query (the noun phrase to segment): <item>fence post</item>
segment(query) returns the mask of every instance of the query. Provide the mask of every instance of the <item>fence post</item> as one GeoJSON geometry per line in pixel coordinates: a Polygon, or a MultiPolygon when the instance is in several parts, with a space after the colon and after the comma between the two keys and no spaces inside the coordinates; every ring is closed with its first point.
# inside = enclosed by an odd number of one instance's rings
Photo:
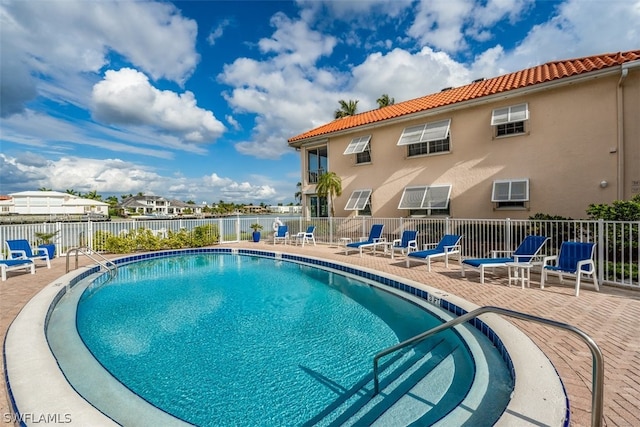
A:
{"type": "Polygon", "coordinates": [[[451,219],[450,217],[446,217],[445,220],[445,233],[443,234],[452,234],[451,229],[451,219]]]}
{"type": "Polygon", "coordinates": [[[87,222],[87,235],[86,233],[87,239],[87,246],[91,252],[92,250],[93,252],[93,224],[90,219],[87,222]]]}
{"type": "Polygon", "coordinates": [[[512,232],[511,228],[512,224],[510,218],[505,218],[505,225],[504,246],[505,250],[512,250],[513,246],[512,245],[512,232]]]}
{"type": "Polygon", "coordinates": [[[598,240],[597,244],[598,250],[598,266],[600,267],[598,270],[598,281],[602,284],[604,280],[605,260],[605,255],[604,257],[605,249],[605,242],[604,223],[604,219],[599,219],[597,224],[598,228],[598,240]]]}

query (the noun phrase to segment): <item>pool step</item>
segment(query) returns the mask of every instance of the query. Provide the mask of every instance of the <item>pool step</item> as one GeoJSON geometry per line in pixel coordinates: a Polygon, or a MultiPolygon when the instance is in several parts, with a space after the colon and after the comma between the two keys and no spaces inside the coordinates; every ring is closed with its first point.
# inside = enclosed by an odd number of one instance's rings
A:
{"type": "Polygon", "coordinates": [[[431,424],[443,416],[462,399],[452,399],[449,393],[455,374],[454,365],[457,351],[444,340],[438,340],[391,355],[380,366],[380,392],[373,397],[374,384],[372,376],[368,375],[337,399],[322,412],[304,425],[312,426],[348,426],[371,425],[388,426],[407,425],[416,422],[422,425],[431,424]]]}

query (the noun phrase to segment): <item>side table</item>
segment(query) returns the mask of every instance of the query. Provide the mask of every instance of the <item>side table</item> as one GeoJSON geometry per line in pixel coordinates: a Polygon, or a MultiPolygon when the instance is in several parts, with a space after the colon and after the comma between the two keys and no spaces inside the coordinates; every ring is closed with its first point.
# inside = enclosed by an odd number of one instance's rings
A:
{"type": "Polygon", "coordinates": [[[529,263],[515,262],[507,262],[506,265],[508,270],[509,282],[510,287],[512,280],[518,281],[520,278],[522,289],[525,289],[525,283],[527,287],[530,287],[530,272],[533,265],[529,263]]]}

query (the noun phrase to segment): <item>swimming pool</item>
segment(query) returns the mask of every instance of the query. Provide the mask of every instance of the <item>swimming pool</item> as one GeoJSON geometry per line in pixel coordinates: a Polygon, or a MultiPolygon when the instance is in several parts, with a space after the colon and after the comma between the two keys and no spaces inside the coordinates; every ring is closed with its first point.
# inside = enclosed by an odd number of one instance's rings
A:
{"type": "MultiPolygon", "coordinates": [[[[446,307],[452,311],[462,311],[462,302],[458,305],[452,303],[451,300],[455,300],[455,297],[448,297],[446,300],[438,295],[438,291],[429,289],[428,291],[424,289],[429,287],[417,286],[418,284],[408,282],[407,280],[398,281],[394,278],[384,276],[364,270],[354,268],[351,266],[305,257],[301,257],[294,255],[281,254],[273,252],[241,250],[240,251],[230,250],[221,250],[219,249],[214,251],[203,251],[208,252],[216,253],[215,256],[220,261],[212,264],[214,269],[223,264],[225,265],[225,269],[230,267],[240,272],[247,272],[246,266],[240,267],[236,261],[241,258],[235,255],[237,253],[244,256],[244,258],[253,260],[252,262],[262,263],[261,269],[265,271],[265,263],[276,263],[281,268],[285,265],[292,265],[297,269],[304,269],[308,271],[308,276],[327,275],[326,271],[323,271],[315,269],[310,269],[309,266],[313,265],[322,267],[322,269],[332,269],[341,272],[341,275],[331,274],[335,286],[336,282],[345,281],[334,287],[334,291],[339,288],[344,288],[347,283],[352,281],[353,277],[358,277],[368,282],[378,282],[383,284],[383,287],[387,288],[385,292],[379,292],[386,295],[387,291],[398,292],[404,295],[408,299],[414,299],[409,305],[415,307],[415,304],[421,303],[424,304],[428,301],[442,307],[446,307]],[[225,255],[221,257],[220,252],[224,253],[225,255]],[[292,262],[296,262],[298,264],[292,264],[292,262]],[[227,261],[222,262],[223,259],[227,261]],[[233,257],[231,253],[234,253],[233,257]],[[288,262],[282,262],[286,260],[288,262]]],[[[328,376],[321,375],[323,371],[316,369],[301,369],[306,377],[313,378],[313,382],[320,384],[322,389],[327,390],[334,386],[334,390],[332,390],[334,401],[330,401],[324,400],[320,407],[320,412],[323,412],[323,408],[325,409],[332,406],[337,406],[335,396],[337,393],[335,387],[338,387],[337,391],[340,391],[339,386],[344,387],[344,384],[363,383],[362,387],[365,391],[367,388],[365,378],[369,369],[369,372],[371,367],[370,363],[372,355],[364,351],[365,357],[362,358],[366,361],[364,368],[357,368],[361,371],[356,370],[351,383],[347,383],[341,384],[342,379],[339,374],[336,376],[332,373],[328,376]],[[339,381],[335,382],[336,377],[339,381]],[[333,379],[334,381],[327,381],[333,379]]],[[[387,346],[385,341],[389,339],[390,333],[392,336],[392,341],[389,345],[394,344],[400,338],[405,338],[401,335],[404,334],[410,335],[417,331],[408,330],[404,332],[398,332],[389,326],[389,322],[382,322],[378,321],[378,323],[373,322],[373,327],[372,329],[385,331],[381,339],[380,344],[384,344],[382,347],[378,348],[378,342],[374,340],[374,345],[367,351],[372,352],[378,351],[387,346]]],[[[503,326],[491,324],[495,322],[484,322],[480,323],[476,323],[481,331],[484,329],[483,333],[493,337],[494,342],[499,342],[499,353],[500,358],[509,360],[508,352],[506,351],[506,347],[501,339],[498,339],[494,332],[503,328],[503,326]]],[[[483,394],[479,394],[472,387],[464,403],[467,407],[466,411],[469,412],[469,404],[474,405],[471,409],[472,413],[474,408],[478,408],[482,403],[493,399],[493,395],[491,398],[487,398],[487,389],[483,394]]],[[[522,402],[518,403],[518,402],[517,393],[514,393],[514,398],[512,398],[506,412],[503,413],[503,418],[506,417],[513,416],[513,414],[520,414],[528,413],[522,408],[518,408],[518,406],[513,406],[512,403],[517,403],[519,406],[522,402]],[[513,409],[517,409],[515,413],[513,409]]],[[[128,338],[123,340],[116,340],[121,344],[119,344],[122,348],[124,342],[124,348],[127,348],[129,352],[140,352],[140,340],[133,340],[128,338]]],[[[147,254],[134,257],[126,257],[121,260],[120,264],[143,259],[163,257],[177,254],[172,252],[170,253],[166,253],[161,255],[157,253],[151,254],[147,254]]],[[[194,304],[188,303],[181,303],[179,308],[174,311],[178,313],[184,318],[189,311],[188,308],[194,304]]],[[[347,288],[366,290],[366,293],[370,293],[372,288],[368,285],[361,285],[350,283],[348,284],[347,288]]],[[[470,416],[478,417],[477,413],[463,415],[458,407],[452,412],[452,416],[466,416],[468,420],[470,416]]],[[[86,301],[90,301],[95,297],[101,288],[100,286],[96,286],[95,289],[91,289],[87,295],[92,295],[86,301]]],[[[317,407],[312,414],[305,414],[303,420],[309,422],[317,419],[313,417],[318,413],[317,407]]],[[[464,332],[460,332],[461,335],[470,334],[470,336],[465,338],[466,339],[472,338],[471,335],[479,333],[478,331],[471,331],[465,330],[464,332]]],[[[412,393],[420,393],[425,387],[424,383],[416,388],[411,390],[412,393]]],[[[545,402],[545,409],[549,410],[549,395],[547,394],[543,399],[545,402]]],[[[399,398],[398,402],[401,407],[405,406],[402,412],[406,412],[407,401],[403,402],[399,398]]],[[[178,251],[181,255],[189,253],[202,253],[202,249],[198,251],[178,251]]],[[[205,300],[209,301],[207,304],[214,306],[217,304],[214,297],[207,300],[205,297],[205,300]]],[[[290,308],[293,305],[288,302],[283,307],[282,302],[287,300],[279,299],[281,300],[275,300],[281,302],[281,307],[290,308]]],[[[72,279],[73,284],[79,284],[82,282],[81,277],[72,279]]],[[[515,362],[511,368],[515,374],[518,370],[517,366],[519,362],[515,362]]],[[[88,381],[85,379],[86,384],[84,385],[89,387],[93,384],[95,390],[95,381],[88,381]]],[[[89,276],[95,272],[95,268],[94,271],[88,271],[87,273],[79,276],[89,276]]],[[[126,270],[123,266],[121,269],[121,275],[127,275],[126,270]]],[[[121,392],[116,383],[113,387],[117,393],[121,392]]],[[[351,371],[351,369],[345,369],[346,377],[351,371]]],[[[53,299],[59,299],[58,304],[62,303],[64,300],[58,297],[53,299]]],[[[378,396],[378,401],[373,401],[375,405],[380,405],[379,398],[378,396]]],[[[341,323],[341,327],[345,325],[345,321],[342,320],[337,323],[341,323]]],[[[352,295],[346,299],[354,300],[354,295],[352,295]]],[[[82,367],[83,374],[87,373],[85,367],[82,367]]],[[[384,416],[379,418],[377,414],[375,419],[382,420],[384,416]]],[[[425,328],[419,328],[418,333],[429,327],[425,328]]],[[[202,281],[196,280],[195,284],[196,286],[202,281]]],[[[79,390],[83,387],[75,385],[73,385],[79,390]]],[[[266,291],[262,296],[270,296],[266,291]]],[[[393,408],[392,408],[384,412],[393,412],[393,408]]],[[[340,366],[340,363],[334,363],[333,366],[340,366]]],[[[179,415],[178,418],[186,418],[185,416],[179,415]]],[[[178,269],[180,270],[184,270],[184,265],[178,269]]],[[[502,405],[500,412],[503,410],[505,405],[502,405]]],[[[62,347],[68,347],[68,342],[62,347]]],[[[162,269],[166,269],[166,266],[159,268],[162,269]]],[[[369,395],[366,400],[371,400],[369,395]]],[[[298,426],[298,421],[293,423],[298,426]]],[[[285,297],[279,294],[281,299],[285,297]]],[[[368,327],[366,320],[364,325],[368,327]]],[[[354,395],[358,395],[359,392],[355,392],[354,395]]],[[[378,421],[383,425],[385,424],[381,421],[378,421]]],[[[480,387],[487,387],[486,384],[480,387]]],[[[145,302],[150,299],[145,298],[145,302]]],[[[185,322],[188,324],[192,320],[185,322]]],[[[286,395],[282,399],[286,400],[286,395]]],[[[358,355],[359,351],[354,352],[358,355]]],[[[405,311],[404,308],[399,311],[405,311]]],[[[94,378],[91,374],[88,376],[94,378]]],[[[389,304],[388,300],[385,304],[389,304]]],[[[256,322],[248,322],[254,324],[256,322]]],[[[171,326],[170,322],[167,326],[171,326]]],[[[467,328],[473,330],[475,328],[467,328]]],[[[193,315],[191,313],[188,317],[193,315]]],[[[129,401],[126,405],[130,404],[129,401]]],[[[299,424],[304,424],[304,421],[303,422],[299,424]]],[[[69,292],[70,295],[73,292],[69,292]]],[[[271,297],[275,297],[272,294],[271,297]]],[[[521,375],[517,375],[518,378],[521,375]]],[[[366,405],[360,405],[363,407],[366,405]]],[[[476,418],[477,421],[480,418],[476,418]]],[[[395,424],[397,426],[397,420],[395,424]]],[[[390,426],[393,423],[389,423],[390,426]]],[[[531,354],[528,355],[530,358],[531,354]]],[[[7,359],[9,362],[9,357],[7,359]]],[[[384,392],[380,394],[385,394],[384,392]]]]}

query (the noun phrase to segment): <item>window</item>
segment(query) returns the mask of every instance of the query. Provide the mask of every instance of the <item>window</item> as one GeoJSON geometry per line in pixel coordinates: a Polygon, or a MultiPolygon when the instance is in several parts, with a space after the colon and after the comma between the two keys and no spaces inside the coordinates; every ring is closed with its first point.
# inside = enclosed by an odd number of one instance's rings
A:
{"type": "Polygon", "coordinates": [[[319,197],[316,195],[311,195],[307,197],[310,210],[310,217],[329,217],[328,213],[329,211],[328,207],[327,198],[323,197],[319,197]]]}
{"type": "Polygon", "coordinates": [[[411,215],[440,215],[449,214],[449,202],[451,189],[451,185],[435,185],[433,186],[424,186],[406,187],[403,193],[399,204],[398,209],[408,209],[411,215]]]}
{"type": "Polygon", "coordinates": [[[492,114],[491,125],[495,127],[496,137],[525,133],[525,121],[529,119],[528,103],[518,104],[520,105],[511,106],[493,110],[492,114]]]}
{"type": "Polygon", "coordinates": [[[420,155],[437,153],[450,151],[450,138],[449,134],[451,119],[427,123],[423,125],[413,126],[405,128],[397,144],[399,146],[407,145],[407,156],[410,157],[420,155]]]}
{"type": "Polygon", "coordinates": [[[493,181],[492,202],[496,203],[496,208],[503,208],[518,207],[523,208],[525,207],[525,203],[529,201],[529,179],[516,179],[514,180],[503,180],[493,181]]]}
{"type": "Polygon", "coordinates": [[[356,164],[365,163],[371,163],[370,148],[370,143],[371,135],[366,136],[358,137],[353,139],[349,144],[343,154],[345,155],[352,154],[356,154],[356,164]]]}
{"type": "Polygon", "coordinates": [[[355,190],[351,195],[346,205],[345,210],[352,210],[359,211],[358,214],[365,215],[371,215],[371,207],[369,201],[372,190],[368,189],[364,189],[362,190],[355,190]]]}
{"type": "Polygon", "coordinates": [[[309,184],[314,184],[318,182],[318,177],[327,171],[328,157],[327,150],[327,146],[322,146],[324,147],[311,148],[307,150],[307,171],[308,175],[307,179],[309,184]]]}

